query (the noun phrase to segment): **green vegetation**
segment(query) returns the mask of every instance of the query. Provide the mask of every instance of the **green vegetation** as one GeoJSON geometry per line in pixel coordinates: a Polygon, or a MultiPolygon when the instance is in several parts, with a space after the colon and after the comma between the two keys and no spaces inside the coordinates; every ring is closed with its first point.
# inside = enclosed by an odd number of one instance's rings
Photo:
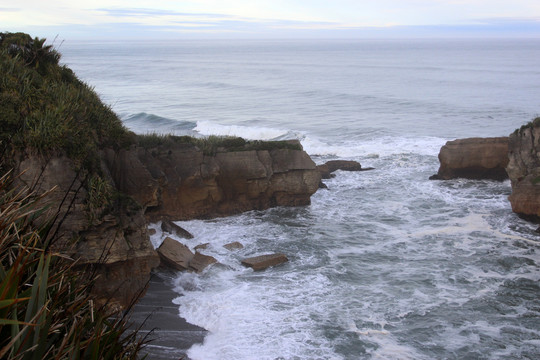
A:
{"type": "Polygon", "coordinates": [[[536,117],[535,119],[515,130],[514,133],[515,134],[521,133],[525,130],[529,128],[538,127],[540,127],[540,117],[536,117]]]}
{"type": "Polygon", "coordinates": [[[104,145],[118,146],[130,140],[130,134],[109,107],[103,105],[96,93],[87,85],[79,80],[69,68],[59,65],[60,54],[50,46],[44,46],[45,39],[32,39],[29,35],[21,33],[0,33],[0,119],[0,143],[4,152],[14,149],[26,149],[45,154],[60,150],[86,168],[92,168],[96,163],[97,150],[104,145]]]}
{"type": "Polygon", "coordinates": [[[214,155],[219,152],[229,152],[240,151],[261,150],[287,149],[296,150],[302,150],[301,146],[298,142],[282,141],[247,141],[241,137],[221,136],[212,136],[201,138],[196,138],[188,136],[176,136],[168,134],[161,134],[151,133],[149,134],[136,136],[138,145],[148,149],[160,146],[172,146],[180,144],[197,147],[206,155],[214,155]]]}
{"type": "Polygon", "coordinates": [[[50,250],[56,236],[50,232],[53,224],[49,221],[40,221],[42,226],[35,225],[40,219],[43,208],[37,202],[44,199],[26,191],[17,191],[12,188],[8,176],[3,176],[0,181],[0,358],[21,360],[42,359],[135,359],[145,343],[145,339],[139,339],[136,331],[127,330],[127,319],[121,316],[111,318],[104,308],[95,307],[89,295],[89,289],[93,284],[89,274],[77,274],[73,268],[76,263],[50,250]]]}

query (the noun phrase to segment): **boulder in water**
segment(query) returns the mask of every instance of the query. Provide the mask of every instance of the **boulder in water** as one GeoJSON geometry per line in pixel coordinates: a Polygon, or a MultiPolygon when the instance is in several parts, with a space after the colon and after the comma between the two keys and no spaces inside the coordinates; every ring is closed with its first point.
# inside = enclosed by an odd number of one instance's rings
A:
{"type": "Polygon", "coordinates": [[[192,270],[196,271],[198,273],[202,272],[205,268],[212,264],[217,263],[217,261],[214,257],[202,254],[198,252],[197,251],[189,263],[189,269],[192,270]]]}
{"type": "Polygon", "coordinates": [[[173,239],[167,236],[157,251],[164,265],[171,267],[177,270],[186,270],[189,268],[190,262],[193,259],[194,255],[188,247],[173,239]]]}
{"type": "Polygon", "coordinates": [[[278,265],[287,262],[288,260],[287,256],[283,254],[279,253],[270,254],[253,257],[242,260],[242,264],[245,266],[250,267],[257,271],[263,270],[269,267],[278,265]]]}
{"type": "Polygon", "coordinates": [[[161,227],[162,231],[172,234],[173,234],[181,238],[192,239],[194,236],[188,231],[184,229],[178,225],[166,219],[163,219],[162,222],[161,227]]]}

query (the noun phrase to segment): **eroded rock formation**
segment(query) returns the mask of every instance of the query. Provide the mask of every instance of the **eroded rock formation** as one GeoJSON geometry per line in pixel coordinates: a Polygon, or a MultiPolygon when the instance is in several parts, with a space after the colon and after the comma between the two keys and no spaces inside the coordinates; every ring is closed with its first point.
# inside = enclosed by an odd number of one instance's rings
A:
{"type": "Polygon", "coordinates": [[[45,218],[56,218],[55,225],[50,233],[58,232],[57,241],[53,246],[58,250],[77,260],[77,267],[91,271],[95,276],[96,280],[93,290],[98,302],[102,304],[107,303],[112,306],[126,307],[143,290],[149,278],[150,271],[159,264],[159,259],[150,242],[147,231],[147,223],[141,208],[136,204],[118,204],[121,208],[112,209],[109,214],[102,216],[92,216],[104,210],[93,208],[90,199],[94,190],[88,189],[84,179],[86,174],[78,172],[76,164],[67,157],[59,154],[49,158],[33,155],[22,156],[16,170],[20,175],[17,180],[20,184],[33,188],[37,194],[48,193],[44,200],[49,206],[45,218]]]}
{"type": "Polygon", "coordinates": [[[505,169],[508,163],[508,137],[496,137],[494,138],[470,138],[448,141],[441,149],[439,155],[440,167],[437,174],[429,179],[438,179],[445,180],[457,178],[503,180],[509,178],[505,169]]]}
{"type": "Polygon", "coordinates": [[[309,204],[311,195],[317,190],[320,179],[320,175],[313,161],[304,151],[285,149],[219,152],[212,156],[206,155],[196,148],[179,144],[172,146],[147,149],[139,147],[117,152],[105,149],[103,157],[119,190],[134,198],[146,208],[146,214],[148,218],[155,220],[165,217],[175,220],[224,216],[255,209],[264,209],[275,206],[296,206],[309,204]]]}
{"type": "Polygon", "coordinates": [[[512,187],[512,192],[509,198],[513,211],[524,217],[537,222],[540,220],[540,117],[536,120],[518,130],[509,136],[509,162],[506,170],[510,178],[512,187]]]}
{"type": "MultiPolygon", "coordinates": [[[[264,209],[275,206],[295,206],[309,204],[311,195],[317,190],[321,177],[313,161],[303,150],[284,149],[218,152],[212,155],[205,154],[195,146],[187,144],[173,144],[173,146],[157,146],[153,148],[133,147],[119,150],[105,149],[101,151],[101,176],[94,182],[89,172],[77,170],[78,166],[68,157],[58,154],[44,158],[40,156],[26,154],[18,156],[16,171],[21,174],[19,182],[35,189],[38,194],[48,192],[49,215],[56,218],[58,236],[57,249],[76,259],[81,268],[91,268],[96,275],[94,290],[97,300],[101,303],[107,302],[124,307],[142,292],[149,278],[151,269],[159,265],[159,257],[150,242],[147,227],[149,220],[171,219],[178,220],[229,215],[249,210],[264,209]]],[[[196,252],[191,269],[199,271],[216,260],[196,252]]],[[[164,230],[189,238],[190,234],[170,226],[164,230]]]]}

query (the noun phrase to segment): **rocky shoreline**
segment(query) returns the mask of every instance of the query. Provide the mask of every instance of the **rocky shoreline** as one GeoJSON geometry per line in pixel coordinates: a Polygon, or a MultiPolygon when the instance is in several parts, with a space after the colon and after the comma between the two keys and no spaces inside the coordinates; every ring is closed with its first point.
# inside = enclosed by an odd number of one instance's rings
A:
{"type": "MultiPolygon", "coordinates": [[[[351,171],[372,170],[352,161],[332,161],[319,166],[302,150],[299,142],[293,142],[300,149],[280,148],[253,150],[233,150],[219,149],[214,153],[207,153],[196,146],[182,143],[146,147],[133,145],[128,149],[103,148],[100,153],[101,171],[106,182],[101,186],[109,187],[122,196],[117,209],[103,216],[92,218],[93,210],[87,206],[96,189],[87,188],[75,163],[61,153],[47,158],[29,154],[19,154],[16,169],[20,175],[18,182],[34,189],[38,193],[49,192],[49,198],[57,217],[62,219],[57,230],[65,241],[54,245],[77,260],[81,269],[94,271],[97,280],[93,292],[98,302],[120,309],[125,307],[143,293],[154,268],[166,264],[178,270],[202,271],[216,261],[199,251],[186,253],[189,258],[184,265],[169,261],[155,251],[149,240],[148,223],[159,221],[170,224],[174,221],[225,216],[251,210],[261,210],[276,206],[296,206],[309,204],[311,195],[324,186],[322,179],[330,178],[336,170],[351,171]],[[74,246],[68,246],[67,239],[79,238],[74,246]]],[[[536,120],[507,137],[458,139],[442,147],[439,156],[441,165],[437,174],[431,179],[446,180],[456,178],[501,180],[509,178],[512,184],[512,194],[509,198],[513,211],[525,218],[537,222],[540,218],[540,120],[536,120]]],[[[151,280],[151,291],[136,308],[135,315],[139,316],[155,303],[152,299],[159,292],[170,301],[175,294],[162,283],[151,280]]],[[[260,259],[245,259],[245,265],[258,270],[287,261],[286,254],[267,254],[260,259]],[[261,266],[253,261],[269,261],[267,265],[261,266]]],[[[158,312],[158,318],[172,311],[170,307],[164,312],[158,312]]],[[[171,239],[175,247],[181,246],[179,242],[171,239]]],[[[179,237],[190,237],[184,233],[179,237]]]]}

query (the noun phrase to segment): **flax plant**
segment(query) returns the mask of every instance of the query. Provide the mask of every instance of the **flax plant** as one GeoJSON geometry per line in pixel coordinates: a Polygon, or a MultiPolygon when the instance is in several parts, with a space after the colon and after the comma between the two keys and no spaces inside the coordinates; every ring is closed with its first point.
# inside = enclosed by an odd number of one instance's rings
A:
{"type": "Polygon", "coordinates": [[[34,360],[43,359],[136,359],[139,352],[145,345],[146,339],[139,337],[137,331],[128,330],[127,318],[123,316],[113,316],[107,313],[104,307],[99,308],[95,307],[88,291],[92,284],[91,276],[75,272],[73,260],[51,250],[50,242],[55,240],[48,235],[53,223],[39,220],[40,228],[34,225],[44,212],[43,203],[47,194],[38,197],[26,190],[17,190],[13,187],[8,174],[0,179],[0,359],[34,360]]]}

